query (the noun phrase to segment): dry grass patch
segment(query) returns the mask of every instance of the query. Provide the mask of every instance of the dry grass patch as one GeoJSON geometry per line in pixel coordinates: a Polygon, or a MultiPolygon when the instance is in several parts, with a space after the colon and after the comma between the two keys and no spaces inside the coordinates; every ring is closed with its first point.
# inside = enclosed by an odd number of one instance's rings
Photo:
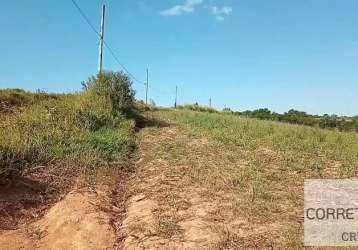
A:
{"type": "Polygon", "coordinates": [[[172,164],[178,161],[182,164],[188,166],[185,178],[186,182],[201,188],[201,195],[210,199],[219,205],[213,217],[221,228],[222,239],[220,244],[222,248],[230,247],[242,249],[269,248],[303,248],[302,238],[303,234],[303,182],[305,178],[337,178],[358,177],[358,135],[354,133],[342,133],[301,126],[290,125],[243,118],[226,114],[214,114],[186,111],[156,111],[153,115],[168,122],[173,122],[188,131],[187,136],[192,143],[181,142],[177,140],[165,142],[170,145],[166,149],[173,152],[166,155],[182,155],[181,160],[176,157],[168,157],[172,164]],[[208,142],[200,138],[210,138],[208,142]]]}

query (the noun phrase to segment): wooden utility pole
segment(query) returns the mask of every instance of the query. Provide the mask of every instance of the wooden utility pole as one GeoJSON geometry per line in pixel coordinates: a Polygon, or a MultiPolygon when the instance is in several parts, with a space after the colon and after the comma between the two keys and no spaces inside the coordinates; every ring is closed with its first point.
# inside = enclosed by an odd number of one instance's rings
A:
{"type": "Polygon", "coordinates": [[[105,5],[102,5],[101,16],[100,36],[99,47],[99,51],[98,68],[98,72],[101,73],[102,71],[103,57],[103,53],[104,35],[105,17],[105,5]]]}
{"type": "Polygon", "coordinates": [[[147,75],[146,80],[146,105],[148,105],[148,91],[149,79],[148,81],[149,78],[148,67],[146,71],[146,77],[147,75]]]}
{"type": "Polygon", "coordinates": [[[175,97],[174,109],[175,108],[177,108],[177,94],[178,86],[176,86],[175,97]]]}

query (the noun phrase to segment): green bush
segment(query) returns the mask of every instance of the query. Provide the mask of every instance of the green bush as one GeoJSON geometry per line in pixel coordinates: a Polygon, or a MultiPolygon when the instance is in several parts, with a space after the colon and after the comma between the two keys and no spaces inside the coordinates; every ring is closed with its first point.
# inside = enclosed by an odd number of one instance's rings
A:
{"type": "Polygon", "coordinates": [[[113,113],[127,112],[133,107],[134,103],[134,98],[135,92],[131,87],[132,83],[129,77],[121,72],[103,72],[94,77],[89,78],[83,85],[86,86],[87,91],[91,92],[95,95],[106,98],[110,106],[113,113]]]}
{"type": "Polygon", "coordinates": [[[218,113],[218,111],[213,108],[208,107],[199,105],[196,103],[194,104],[189,104],[177,106],[178,109],[182,109],[196,111],[203,112],[214,113],[218,113]]]}
{"type": "Polygon", "coordinates": [[[248,110],[243,112],[234,112],[234,114],[251,118],[254,118],[262,120],[267,120],[276,121],[293,124],[303,125],[328,129],[335,129],[339,131],[358,132],[358,120],[354,117],[347,117],[343,116],[331,115],[326,114],[322,116],[318,115],[312,115],[305,112],[292,109],[287,112],[280,114],[275,112],[271,112],[269,109],[265,108],[266,109],[259,109],[251,111],[248,110]]]}
{"type": "Polygon", "coordinates": [[[114,161],[119,164],[127,161],[129,153],[134,149],[135,141],[133,135],[134,121],[129,119],[126,115],[131,109],[134,102],[134,92],[131,88],[131,83],[127,77],[121,73],[108,72],[89,79],[86,89],[80,93],[64,95],[52,95],[50,99],[45,93],[32,93],[8,90],[0,97],[8,103],[11,97],[18,101],[15,105],[21,105],[21,112],[9,113],[0,113],[0,175],[11,170],[16,170],[21,173],[25,169],[40,165],[45,165],[49,163],[60,162],[79,167],[92,167],[104,165],[114,161]]]}

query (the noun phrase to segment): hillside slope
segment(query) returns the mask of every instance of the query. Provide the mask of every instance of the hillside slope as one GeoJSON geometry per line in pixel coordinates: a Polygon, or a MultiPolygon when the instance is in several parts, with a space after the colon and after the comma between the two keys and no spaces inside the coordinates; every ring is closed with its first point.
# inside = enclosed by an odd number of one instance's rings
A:
{"type": "Polygon", "coordinates": [[[131,180],[129,189],[132,194],[128,209],[128,216],[124,223],[128,237],[125,242],[126,249],[152,248],[157,249],[292,249],[303,248],[302,238],[303,234],[303,183],[305,178],[344,178],[357,176],[358,150],[358,135],[354,133],[342,133],[301,126],[297,126],[242,118],[226,114],[213,114],[183,110],[168,110],[148,113],[148,116],[162,121],[162,126],[144,130],[140,145],[140,159],[138,163],[136,177],[131,180]]]}
{"type": "Polygon", "coordinates": [[[135,136],[135,121],[137,112],[135,108],[134,95],[129,78],[121,73],[106,72],[92,77],[85,83],[83,91],[72,94],[61,94],[31,93],[21,90],[0,90],[0,248],[13,249],[94,249],[113,248],[119,245],[122,237],[120,229],[122,215],[125,211],[123,186],[126,179],[132,170],[132,163],[136,147],[135,136]]]}
{"type": "Polygon", "coordinates": [[[174,109],[148,111],[138,134],[138,158],[133,172],[129,164],[133,161],[134,133],[134,121],[126,116],[113,117],[111,112],[105,113],[107,105],[92,104],[83,106],[84,95],[45,97],[37,104],[31,101],[3,111],[0,131],[5,139],[0,142],[3,176],[0,195],[1,213],[0,244],[8,249],[231,249],[303,249],[303,183],[305,178],[348,178],[357,177],[358,156],[358,133],[343,133],[315,128],[249,119],[225,113],[213,113],[174,109]],[[10,131],[16,134],[14,138],[7,137],[10,131]],[[63,131],[66,125],[70,126],[67,131],[63,131]]]}

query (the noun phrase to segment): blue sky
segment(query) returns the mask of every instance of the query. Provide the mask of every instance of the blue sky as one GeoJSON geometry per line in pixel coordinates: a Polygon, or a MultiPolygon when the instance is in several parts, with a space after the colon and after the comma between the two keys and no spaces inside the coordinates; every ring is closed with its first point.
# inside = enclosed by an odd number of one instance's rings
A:
{"type": "MultiPolygon", "coordinates": [[[[358,39],[358,0],[303,0],[297,1],[275,0],[107,0],[76,0],[94,24],[98,28],[101,3],[105,3],[107,7],[105,39],[114,50],[121,61],[137,78],[144,81],[146,66],[150,72],[150,96],[159,105],[173,105],[175,85],[178,85],[178,103],[193,103],[207,104],[211,96],[214,107],[221,108],[227,106],[238,111],[266,107],[278,112],[283,112],[293,108],[319,114],[327,113],[332,114],[354,115],[358,114],[358,39]]],[[[0,11],[0,22],[2,26],[2,38],[0,42],[0,88],[22,88],[30,90],[42,89],[52,92],[66,92],[79,90],[81,81],[97,72],[98,39],[69,0],[13,0],[3,2],[0,11]]],[[[104,56],[104,68],[110,70],[121,69],[105,49],[104,56]]],[[[138,98],[144,98],[144,88],[142,84],[134,83],[138,98]]]]}

